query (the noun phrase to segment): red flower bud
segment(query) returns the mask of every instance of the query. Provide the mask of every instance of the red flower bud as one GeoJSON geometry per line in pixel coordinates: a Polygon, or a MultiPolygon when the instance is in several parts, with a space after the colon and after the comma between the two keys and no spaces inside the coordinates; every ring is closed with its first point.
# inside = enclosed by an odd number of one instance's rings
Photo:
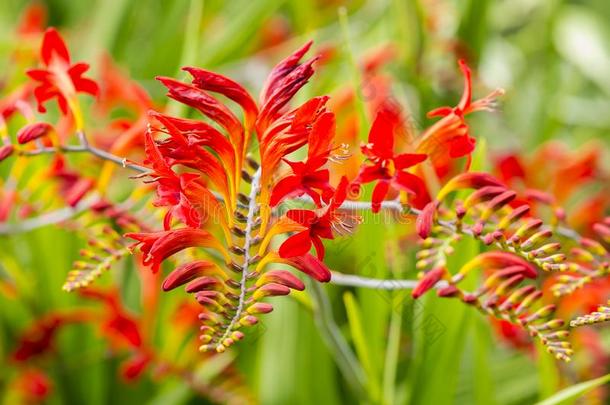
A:
{"type": "Polygon", "coordinates": [[[434,217],[436,210],[436,202],[434,201],[426,205],[418,216],[416,222],[416,229],[418,234],[422,239],[426,239],[430,234],[433,225],[434,217]]]}
{"type": "Polygon", "coordinates": [[[412,292],[412,298],[416,299],[435,286],[441,278],[445,275],[446,271],[444,267],[440,267],[432,270],[424,275],[412,292]]]}
{"type": "Polygon", "coordinates": [[[14,152],[14,148],[13,146],[9,144],[10,145],[4,145],[0,147],[0,162],[1,162],[10,156],[14,152]]]}
{"type": "Polygon", "coordinates": [[[290,294],[290,289],[284,285],[272,283],[263,285],[254,292],[253,297],[256,300],[260,299],[267,296],[284,296],[290,294]]]}
{"type": "Polygon", "coordinates": [[[212,263],[204,260],[189,262],[178,267],[167,276],[163,282],[162,287],[164,291],[169,291],[187,283],[204,274],[206,271],[216,266],[212,263]]]}
{"type": "Polygon", "coordinates": [[[257,281],[256,285],[258,286],[263,285],[269,283],[274,283],[282,285],[294,290],[303,291],[305,288],[304,283],[287,270],[273,270],[267,272],[257,281]]]}
{"type": "Polygon", "coordinates": [[[49,134],[53,130],[53,126],[49,124],[44,122],[27,125],[19,130],[17,134],[17,139],[20,144],[25,144],[39,138],[43,137],[49,134]]]}

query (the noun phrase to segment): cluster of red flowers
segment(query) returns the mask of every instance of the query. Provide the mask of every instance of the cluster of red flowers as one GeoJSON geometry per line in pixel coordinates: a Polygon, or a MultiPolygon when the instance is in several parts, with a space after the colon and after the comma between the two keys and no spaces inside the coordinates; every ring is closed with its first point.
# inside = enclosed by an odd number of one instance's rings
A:
{"type": "MultiPolygon", "coordinates": [[[[155,232],[144,226],[124,236],[136,241],[131,250],[142,252],[142,263],[151,268],[154,280],[169,257],[179,265],[160,283],[152,282],[146,287],[169,291],[184,285],[200,307],[201,351],[222,351],[244,337],[243,328],[258,323],[258,316],[274,309],[261,299],[305,289],[303,282],[289,271],[270,268],[275,264],[287,264],[320,282],[330,282],[332,273],[325,263],[325,242],[353,232],[362,219],[349,206],[363,195],[370,195],[371,212],[378,213],[387,199],[419,211],[415,230],[423,240],[416,267],[422,271],[420,282],[413,292],[415,298],[436,287],[440,296],[457,298],[540,338],[558,358],[568,359],[572,353],[561,319],[552,318],[557,309],[541,302],[543,292],[530,283],[543,271],[567,271],[593,278],[604,278],[608,270],[595,267],[608,256],[604,246],[585,239],[574,240],[581,254],[593,257],[588,263],[577,255],[569,256],[542,220],[536,219],[541,204],[552,208],[555,227],[566,219],[560,206],[574,190],[564,190],[558,180],[556,191],[541,192],[525,160],[515,155],[500,157],[497,167],[501,180],[484,173],[468,172],[476,142],[465,119],[472,112],[491,109],[500,89],[479,100],[472,100],[471,71],[463,60],[458,63],[465,80],[462,96],[456,107],[441,107],[428,114],[441,119],[415,137],[396,105],[375,99],[374,120],[359,155],[351,157],[337,132],[337,115],[326,96],[314,97],[295,107],[291,102],[313,75],[318,58],[302,61],[312,44],[307,43],[272,68],[257,101],[242,85],[222,75],[196,67],[183,68],[192,77],[189,83],[166,77],[157,78],[171,98],[203,115],[198,118],[175,117],[155,107],[145,92],[105,61],[101,85],[83,76],[89,65],[72,62],[67,47],[55,29],[48,29],[42,41],[41,60],[45,68],[29,70],[27,75],[39,84],[34,88],[31,84],[2,103],[0,162],[14,154],[25,156],[49,150],[57,153],[46,176],[54,180],[66,204],[75,207],[95,188],[97,182],[68,167],[62,153],[76,150],[65,142],[71,132],[77,134],[80,151],[90,150],[77,93],[99,95],[98,113],[105,114],[118,103],[129,105],[138,118],[119,121],[104,129],[109,134],[113,128],[122,134],[115,140],[101,137],[95,141],[116,153],[139,152],[144,166],[137,166],[145,183],[154,185],[156,196],[151,205],[164,208],[164,219],[155,232]],[[466,235],[497,251],[481,253],[454,274],[449,273],[446,259],[454,243],[466,235]],[[56,99],[62,119],[57,125],[36,121],[29,100],[33,95],[42,114],[49,99],[56,99]],[[483,269],[485,284],[474,292],[464,291],[457,285],[476,267],[483,269]],[[13,145],[4,122],[18,111],[29,121],[15,136],[18,145],[13,145]],[[448,198],[455,190],[473,189],[463,200],[448,198]],[[288,203],[299,205],[283,212],[288,203]]],[[[101,302],[105,309],[100,331],[113,348],[129,351],[121,372],[126,379],[137,378],[155,359],[143,320],[129,314],[121,304],[117,291],[85,289],[81,295],[101,302]]],[[[71,322],[90,320],[90,315],[44,319],[36,328],[35,338],[24,337],[13,357],[21,363],[48,351],[57,329],[71,322]]],[[[557,177],[572,175],[570,184],[585,183],[598,175],[590,170],[597,156],[590,152],[579,159],[561,158],[574,164],[554,167],[557,177]]],[[[94,212],[137,224],[104,199],[91,207],[94,212]]],[[[103,190],[110,180],[112,163],[106,163],[96,186],[103,190]]],[[[499,329],[520,342],[524,338],[502,322],[499,329]]],[[[72,288],[83,287],[91,277],[81,277],[77,270],[72,288]]],[[[367,68],[367,81],[375,82],[376,63],[367,68]]],[[[9,204],[1,203],[0,220],[8,218],[9,204]]],[[[554,150],[553,155],[567,157],[567,152],[554,150]]],[[[596,227],[609,234],[607,223],[596,227]]],[[[98,156],[107,157],[112,154],[98,150],[98,156]]]]}

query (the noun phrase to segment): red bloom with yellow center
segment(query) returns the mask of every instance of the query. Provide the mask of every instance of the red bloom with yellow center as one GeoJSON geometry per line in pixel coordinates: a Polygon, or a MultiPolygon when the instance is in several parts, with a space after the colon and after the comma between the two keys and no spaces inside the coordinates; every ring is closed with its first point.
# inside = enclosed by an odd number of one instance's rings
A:
{"type": "Polygon", "coordinates": [[[374,189],[372,199],[372,206],[373,212],[378,212],[382,202],[388,193],[391,187],[417,195],[425,191],[425,185],[420,178],[405,170],[426,160],[427,155],[406,153],[394,154],[394,131],[398,127],[397,116],[385,109],[378,112],[369,134],[368,142],[360,148],[372,164],[363,166],[355,183],[368,183],[374,181],[378,181],[374,189]]]}
{"type": "Polygon", "coordinates": [[[41,57],[45,69],[32,69],[27,71],[28,76],[41,83],[34,90],[34,95],[37,101],[39,111],[45,113],[46,109],[44,105],[48,100],[56,98],[59,106],[63,114],[67,114],[70,107],[76,119],[80,119],[79,113],[75,104],[76,93],[81,92],[96,95],[98,91],[98,85],[92,80],[82,76],[89,69],[89,65],[83,62],[72,64],[69,52],[60,34],[53,28],[49,28],[45,33],[42,44],[41,57]]]}

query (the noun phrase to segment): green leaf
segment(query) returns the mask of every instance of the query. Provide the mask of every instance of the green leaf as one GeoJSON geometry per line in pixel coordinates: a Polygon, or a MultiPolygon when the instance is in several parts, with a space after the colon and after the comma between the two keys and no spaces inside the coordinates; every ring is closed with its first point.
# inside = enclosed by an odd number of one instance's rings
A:
{"type": "Polygon", "coordinates": [[[558,392],[554,395],[538,403],[538,405],[549,405],[564,404],[574,400],[582,396],[588,392],[609,382],[610,382],[610,374],[571,386],[558,392]]]}
{"type": "Polygon", "coordinates": [[[379,383],[376,377],[376,373],[373,367],[372,359],[362,321],[361,313],[358,305],[352,293],[347,291],[343,296],[345,306],[349,323],[350,330],[354,345],[359,359],[368,377],[369,388],[371,396],[374,400],[378,400],[380,393],[379,383]]]}

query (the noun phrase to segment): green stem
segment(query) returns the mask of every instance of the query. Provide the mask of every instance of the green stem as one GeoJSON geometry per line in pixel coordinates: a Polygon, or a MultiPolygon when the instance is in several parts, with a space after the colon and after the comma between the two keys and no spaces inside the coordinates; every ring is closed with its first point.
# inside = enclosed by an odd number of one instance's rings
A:
{"type": "Polygon", "coordinates": [[[326,293],[318,283],[313,282],[308,284],[308,289],[311,293],[311,298],[314,305],[314,318],[324,341],[333,354],[336,362],[344,377],[347,381],[355,395],[360,398],[366,397],[366,388],[367,384],[364,370],[341,333],[339,327],[336,323],[332,314],[332,308],[326,293]]]}

